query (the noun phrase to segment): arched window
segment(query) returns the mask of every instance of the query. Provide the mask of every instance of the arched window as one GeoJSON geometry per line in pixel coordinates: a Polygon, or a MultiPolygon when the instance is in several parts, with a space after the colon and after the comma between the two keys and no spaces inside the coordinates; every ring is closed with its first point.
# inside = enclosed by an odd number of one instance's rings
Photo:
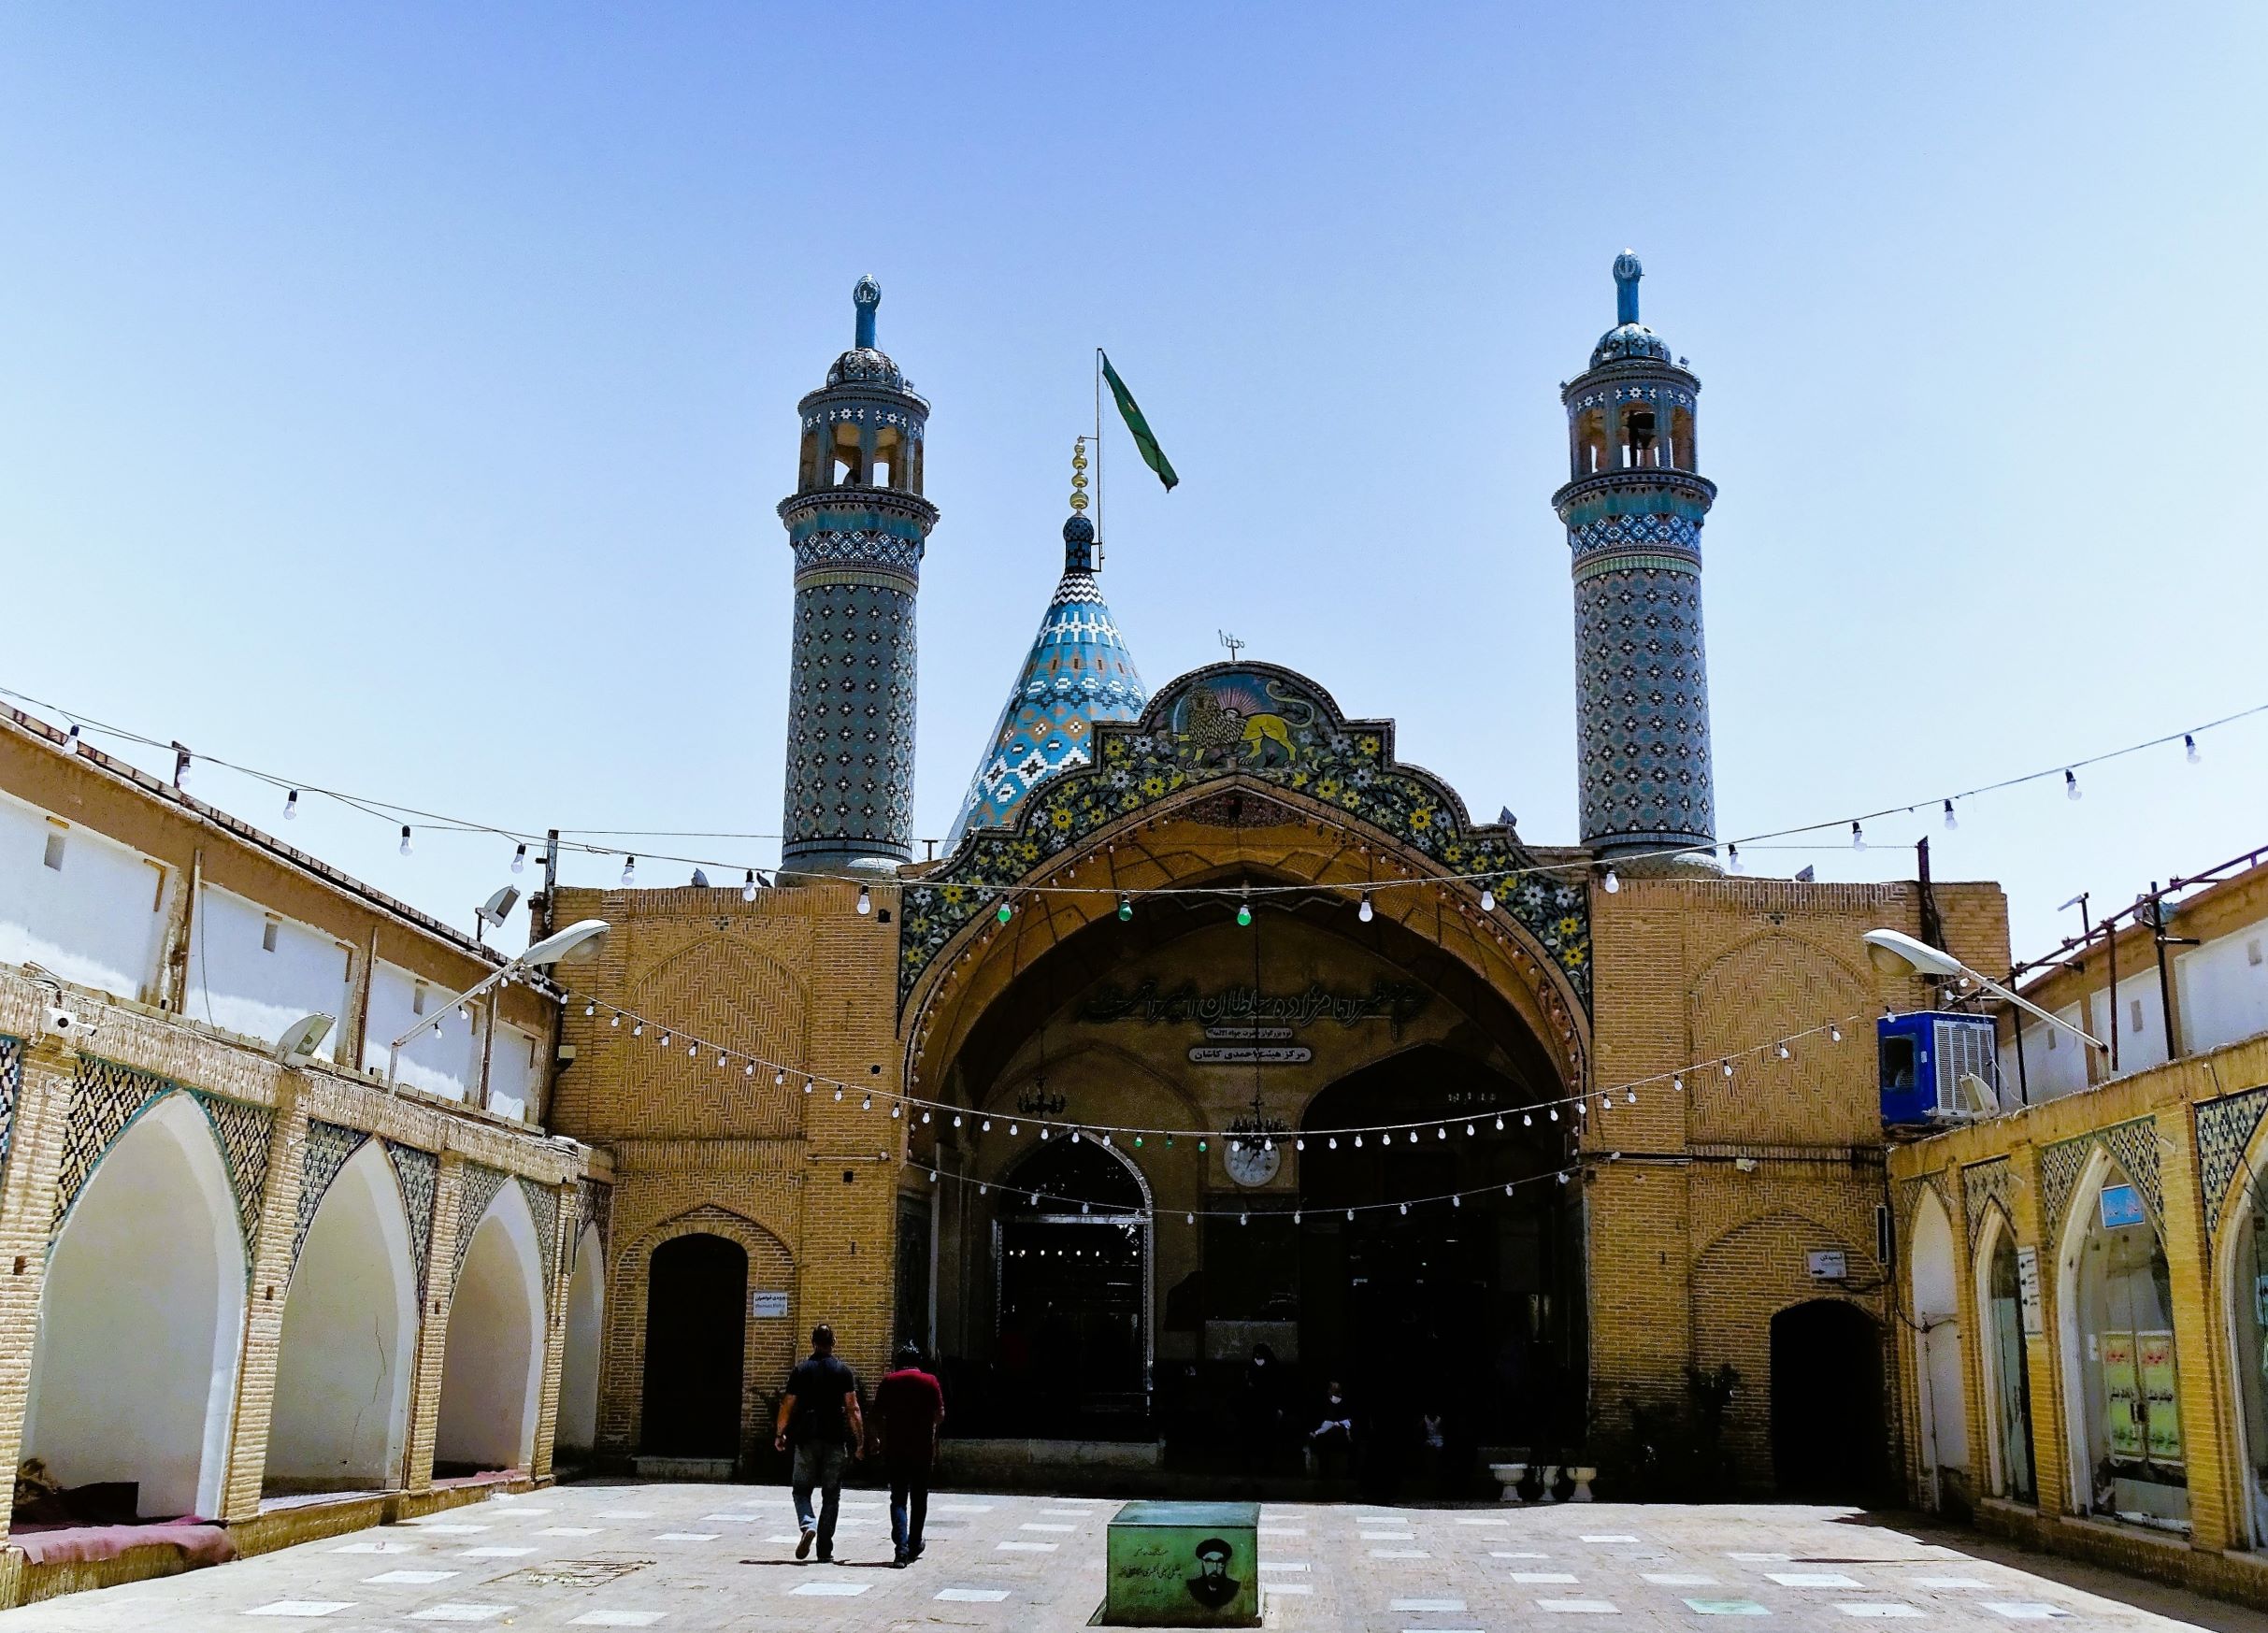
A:
{"type": "Polygon", "coordinates": [[[901,487],[903,474],[900,454],[900,434],[896,427],[884,427],[877,432],[873,455],[869,468],[869,480],[877,487],[901,487]]]}
{"type": "Polygon", "coordinates": [[[1657,466],[1662,463],[1658,420],[1655,410],[1650,405],[1633,402],[1625,407],[1621,413],[1621,440],[1623,464],[1629,466],[1657,466]]]}
{"type": "Polygon", "coordinates": [[[864,485],[867,480],[862,456],[859,429],[855,424],[840,423],[834,427],[831,449],[830,486],[864,485]]]}
{"type": "Polygon", "coordinates": [[[1572,475],[1577,479],[1607,468],[1610,465],[1603,409],[1590,408],[1577,416],[1572,425],[1572,475]]]}
{"type": "Polygon", "coordinates": [[[1923,1499],[1928,1506],[1943,1507],[1949,1489],[1958,1497],[1966,1477],[1968,1459],[1955,1244],[1947,1214],[1934,1193],[1924,1193],[1915,1212],[1910,1256],[1911,1307],[1922,1432],[1923,1499]]]}
{"type": "Polygon", "coordinates": [[[2268,1544],[2268,1210],[2261,1206],[2258,1170],[2249,1171],[2242,1209],[2232,1209],[2230,1327],[2234,1348],[2232,1373],[2242,1423],[2248,1535],[2254,1548],[2268,1544]]]}
{"type": "Polygon", "coordinates": [[[2074,1197],[2061,1268],[2061,1318],[2074,1506],[2082,1512],[2186,1530],[2189,1522],[2186,1448],[2178,1398],[2178,1365],[2167,1256],[2138,1188],[2100,1153],[2074,1197]]]}
{"type": "Polygon", "coordinates": [[[596,1225],[584,1226],[575,1247],[567,1296],[567,1311],[554,1440],[554,1457],[581,1461],[596,1444],[600,1358],[605,1293],[601,1239],[596,1225]]]}
{"type": "Polygon", "coordinates": [[[1994,1495],[2031,1504],[2037,1501],[2032,1458],[2032,1423],[2018,1258],[2013,1234],[1998,1210],[1987,1210],[1984,1246],[1978,1254],[1980,1283],[1978,1304],[1985,1334],[1981,1349],[1984,1399],[1988,1440],[1988,1474],[1994,1495]]]}
{"type": "Polygon", "coordinates": [[[1693,411],[1687,407],[1673,407],[1670,415],[1670,446],[1669,463],[1679,469],[1696,470],[1695,424],[1693,411]]]}

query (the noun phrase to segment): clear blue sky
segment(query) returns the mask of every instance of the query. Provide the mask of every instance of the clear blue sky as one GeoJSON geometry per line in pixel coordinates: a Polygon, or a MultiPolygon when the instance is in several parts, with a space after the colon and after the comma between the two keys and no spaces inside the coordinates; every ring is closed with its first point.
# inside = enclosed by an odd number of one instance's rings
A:
{"type": "MultiPolygon", "coordinates": [[[[1404,752],[1543,842],[1575,838],[1570,588],[1550,494],[1566,468],[1557,389],[1612,320],[1611,257],[1643,254],[1646,317],[1701,374],[1701,463],[1722,490],[1704,544],[1721,830],[1731,836],[1945,793],[2268,700],[2260,665],[2264,423],[2251,381],[2268,207],[2258,106],[2268,12],[2257,7],[1252,7],[543,6],[50,4],[0,14],[0,536],[11,594],[0,683],[288,774],[516,825],[777,831],[790,602],[788,554],[772,507],[792,486],[796,403],[849,339],[854,279],[882,280],[881,338],[934,402],[927,487],[942,509],[922,590],[919,833],[944,833],[1059,566],[1068,449],[1091,412],[1090,348],[1108,345],[1184,478],[1165,496],[1115,442],[1106,588],[1151,685],[1218,655],[1216,627],[1321,680],[1352,712],[1397,717],[1404,752]]],[[[2044,945],[2074,891],[2110,899],[2268,839],[2267,730],[2255,723],[2090,778],[2079,806],[2049,788],[1981,801],[1938,846],[1941,875],[2005,881],[2023,953],[2044,945]]],[[[433,835],[406,861],[381,824],[313,808],[294,838],[456,923],[504,876],[508,846],[433,835]]],[[[1873,825],[1874,850],[1774,855],[1833,879],[1902,875],[1930,820],[1873,825]]],[[[214,773],[198,791],[273,826],[276,796],[214,773]]],[[[771,844],[714,841],[721,859],[768,863],[771,844]]]]}

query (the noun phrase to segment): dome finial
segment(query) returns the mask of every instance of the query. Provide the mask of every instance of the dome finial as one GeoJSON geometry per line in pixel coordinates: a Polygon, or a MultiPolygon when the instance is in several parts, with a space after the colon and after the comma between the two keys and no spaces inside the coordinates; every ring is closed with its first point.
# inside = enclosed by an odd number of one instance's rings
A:
{"type": "Polygon", "coordinates": [[[1087,468],[1086,437],[1083,436],[1075,440],[1072,466],[1071,491],[1069,501],[1072,514],[1064,524],[1063,535],[1066,550],[1066,570],[1093,570],[1096,529],[1085,514],[1089,505],[1087,468]]]}
{"type": "Polygon", "coordinates": [[[1617,287],[1617,324],[1637,323],[1640,320],[1638,284],[1644,274],[1642,265],[1633,251],[1627,248],[1615,259],[1612,271],[1617,287]]]}
{"type": "Polygon", "coordinates": [[[863,349],[874,349],[876,345],[876,310],[882,298],[879,285],[870,275],[862,276],[854,287],[854,297],[856,313],[854,346],[863,349]]]}

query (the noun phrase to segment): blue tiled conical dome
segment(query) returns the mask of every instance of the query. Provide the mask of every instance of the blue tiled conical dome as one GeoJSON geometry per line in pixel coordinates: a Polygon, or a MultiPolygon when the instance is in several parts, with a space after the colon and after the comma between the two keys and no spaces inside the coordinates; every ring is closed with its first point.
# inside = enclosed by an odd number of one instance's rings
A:
{"type": "Polygon", "coordinates": [[[1093,575],[1094,527],[1084,515],[1074,515],[1065,524],[1066,566],[1009,700],[985,750],[947,843],[954,849],[971,827],[1008,824],[1030,789],[1067,767],[1088,764],[1096,722],[1135,720],[1147,701],[1147,693],[1093,575]]]}

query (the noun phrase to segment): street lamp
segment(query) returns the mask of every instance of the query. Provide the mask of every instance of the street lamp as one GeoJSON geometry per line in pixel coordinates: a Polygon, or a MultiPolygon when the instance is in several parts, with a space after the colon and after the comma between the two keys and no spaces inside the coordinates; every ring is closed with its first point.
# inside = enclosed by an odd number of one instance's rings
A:
{"type": "MultiPolygon", "coordinates": [[[[445,1016],[450,1008],[461,1006],[525,969],[546,969],[563,962],[591,958],[596,954],[610,928],[606,920],[581,920],[530,946],[525,952],[503,965],[470,989],[448,1000],[439,1010],[445,1016]]],[[[390,1044],[386,1081],[390,1088],[395,1083],[400,1052],[412,1039],[437,1022],[422,1021],[390,1044]]]]}
{"type": "Polygon", "coordinates": [[[1936,977],[1966,976],[1987,990],[2097,1050],[2107,1051],[2108,1045],[1969,967],[1944,951],[1896,930],[1875,929],[1863,934],[1870,962],[1884,974],[1919,974],[1936,977]]]}

